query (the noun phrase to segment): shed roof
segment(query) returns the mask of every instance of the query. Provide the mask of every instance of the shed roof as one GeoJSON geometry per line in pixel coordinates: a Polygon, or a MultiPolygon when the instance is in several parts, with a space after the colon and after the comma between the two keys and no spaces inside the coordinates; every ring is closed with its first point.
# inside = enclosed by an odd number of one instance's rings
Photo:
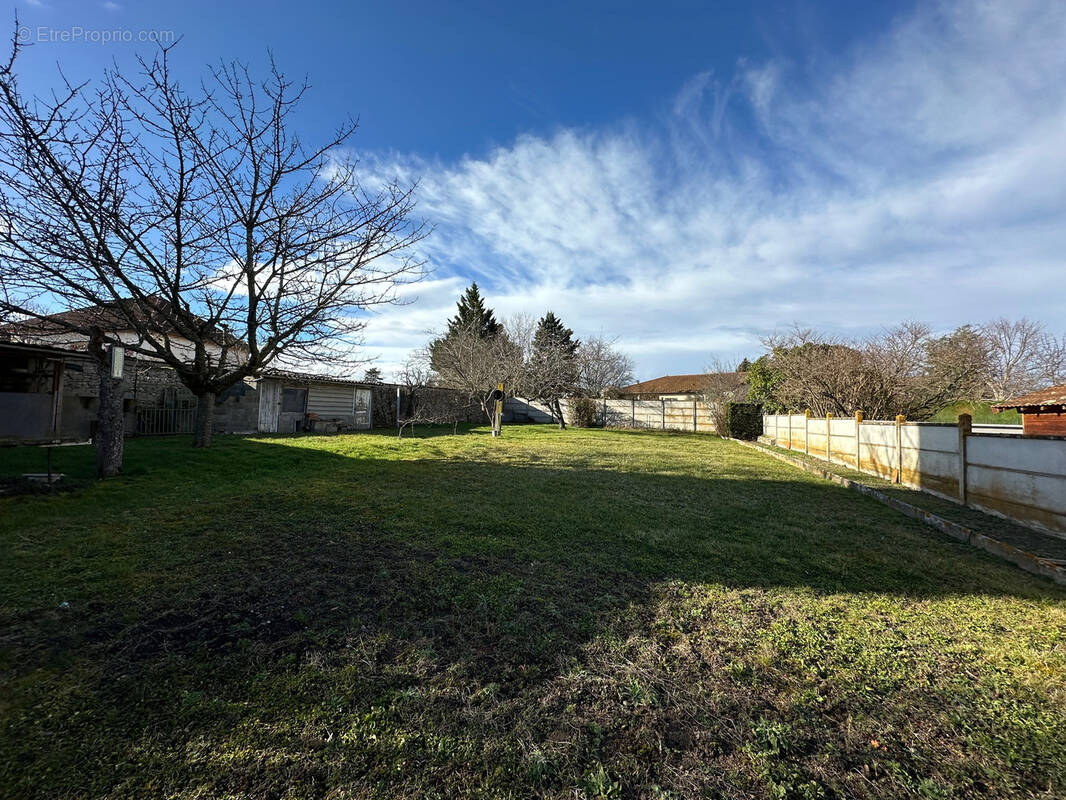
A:
{"type": "Polygon", "coordinates": [[[1035,391],[1001,403],[993,404],[995,410],[1016,409],[1033,413],[1047,412],[1060,413],[1066,409],[1066,383],[1035,391]]]}
{"type": "Polygon", "coordinates": [[[366,387],[379,384],[371,384],[347,377],[272,368],[263,371],[260,377],[270,379],[277,379],[300,383],[325,383],[366,387]]]}

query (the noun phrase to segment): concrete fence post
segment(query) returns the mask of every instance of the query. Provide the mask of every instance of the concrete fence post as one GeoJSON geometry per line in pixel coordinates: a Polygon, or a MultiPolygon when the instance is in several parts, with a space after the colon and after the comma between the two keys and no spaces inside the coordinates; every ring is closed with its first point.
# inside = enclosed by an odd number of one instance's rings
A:
{"type": "Polygon", "coordinates": [[[834,415],[830,412],[827,412],[826,417],[826,458],[831,463],[833,463],[831,445],[831,421],[834,415]]]}
{"type": "Polygon", "coordinates": [[[967,437],[972,433],[972,416],[966,412],[958,416],[958,444],[959,460],[958,483],[958,493],[960,501],[963,505],[967,505],[967,437]]]}
{"type": "Polygon", "coordinates": [[[894,482],[898,484],[902,484],[902,469],[903,465],[902,442],[902,427],[905,420],[904,415],[897,415],[895,419],[896,426],[895,430],[896,436],[896,465],[894,482]]]}
{"type": "Polygon", "coordinates": [[[809,420],[811,416],[811,411],[809,408],[804,411],[805,418],[804,423],[805,438],[804,436],[804,450],[805,454],[809,454],[809,420]]]}
{"type": "Polygon", "coordinates": [[[697,400],[693,399],[692,413],[693,425],[693,433],[697,432],[697,400]]]}
{"type": "Polygon", "coordinates": [[[786,447],[790,450],[792,449],[792,436],[791,415],[790,411],[787,415],[788,424],[787,422],[787,443],[786,447]]]}
{"type": "Polygon", "coordinates": [[[665,399],[661,397],[661,428],[664,432],[666,429],[666,424],[665,399]]]}
{"type": "Polygon", "coordinates": [[[864,413],[860,410],[856,410],[854,415],[855,425],[856,470],[862,472],[861,446],[861,436],[862,424],[864,417],[864,413]]]}
{"type": "Polygon", "coordinates": [[[636,429],[635,416],[635,410],[636,398],[631,399],[631,427],[636,429]]]}

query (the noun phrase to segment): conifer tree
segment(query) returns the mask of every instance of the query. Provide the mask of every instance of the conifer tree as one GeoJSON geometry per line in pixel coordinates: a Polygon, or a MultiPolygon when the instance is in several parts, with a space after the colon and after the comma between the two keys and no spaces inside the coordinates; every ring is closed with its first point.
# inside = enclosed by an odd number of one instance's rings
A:
{"type": "Polygon", "coordinates": [[[493,310],[486,307],[478,285],[474,281],[457,303],[457,315],[448,321],[448,334],[460,331],[473,331],[480,339],[489,339],[502,332],[503,327],[495,318],[493,310]]]}
{"type": "Polygon", "coordinates": [[[453,365],[449,363],[453,358],[445,353],[453,349],[445,346],[448,341],[460,338],[466,338],[487,343],[505,335],[504,326],[496,320],[493,310],[486,306],[478,285],[474,281],[457,302],[457,315],[449,320],[444,336],[430,343],[429,350],[431,367],[435,372],[444,373],[453,365]]]}
{"type": "Polygon", "coordinates": [[[535,333],[527,371],[532,397],[547,402],[561,427],[565,429],[565,421],[561,408],[560,399],[574,393],[577,380],[577,351],[580,343],[573,338],[573,331],[565,326],[553,312],[548,311],[539,322],[535,333]]]}

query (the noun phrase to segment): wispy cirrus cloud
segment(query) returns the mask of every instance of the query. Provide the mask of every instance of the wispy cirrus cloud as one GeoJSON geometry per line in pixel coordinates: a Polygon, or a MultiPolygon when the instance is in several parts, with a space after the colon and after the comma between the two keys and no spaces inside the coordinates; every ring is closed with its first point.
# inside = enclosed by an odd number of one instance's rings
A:
{"type": "Polygon", "coordinates": [[[756,353],[761,335],[796,321],[844,332],[862,332],[906,318],[921,318],[943,328],[1007,313],[1061,322],[1066,211],[1066,7],[1058,2],[997,3],[964,2],[926,7],[848,53],[805,63],[739,63],[733,75],[696,74],[669,99],[657,120],[626,120],[605,129],[562,129],[550,136],[523,136],[506,146],[450,164],[395,154],[364,159],[372,174],[421,178],[419,210],[437,226],[425,249],[437,271],[417,303],[378,315],[368,329],[368,345],[389,367],[424,340],[424,329],[443,324],[462,285],[476,278],[499,313],[555,311],[582,336],[602,330],[619,336],[637,359],[640,376],[699,370],[714,353],[756,353]]]}

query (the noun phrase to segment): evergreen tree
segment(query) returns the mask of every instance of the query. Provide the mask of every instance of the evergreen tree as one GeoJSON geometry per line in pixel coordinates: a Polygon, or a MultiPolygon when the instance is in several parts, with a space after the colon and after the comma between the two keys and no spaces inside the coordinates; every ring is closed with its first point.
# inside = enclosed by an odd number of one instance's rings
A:
{"type": "Polygon", "coordinates": [[[529,368],[529,379],[534,397],[546,401],[557,418],[561,429],[566,427],[560,404],[561,398],[574,393],[577,380],[577,351],[580,343],[573,338],[573,331],[565,327],[562,321],[550,311],[539,321],[533,340],[529,368]]]}
{"type": "Polygon", "coordinates": [[[448,321],[448,335],[461,331],[474,331],[480,339],[490,339],[502,332],[503,326],[495,319],[493,310],[486,307],[478,286],[475,281],[465,292],[457,304],[458,311],[456,316],[448,321]]]}
{"type": "Polygon", "coordinates": [[[751,368],[752,365],[748,358],[744,358],[737,367],[736,370],[738,372],[748,372],[751,368]]]}
{"type": "Polygon", "coordinates": [[[381,384],[383,381],[380,369],[376,367],[371,367],[366,370],[362,379],[364,383],[375,384],[381,384]]]}
{"type": "Polygon", "coordinates": [[[474,281],[463,294],[457,304],[457,315],[449,320],[447,329],[443,337],[430,343],[429,348],[431,368],[436,372],[441,373],[447,370],[449,365],[444,362],[450,360],[443,353],[451,348],[442,347],[442,343],[450,339],[471,337],[482,342],[489,343],[501,336],[505,336],[503,325],[496,320],[493,310],[486,306],[478,285],[474,281]]]}

